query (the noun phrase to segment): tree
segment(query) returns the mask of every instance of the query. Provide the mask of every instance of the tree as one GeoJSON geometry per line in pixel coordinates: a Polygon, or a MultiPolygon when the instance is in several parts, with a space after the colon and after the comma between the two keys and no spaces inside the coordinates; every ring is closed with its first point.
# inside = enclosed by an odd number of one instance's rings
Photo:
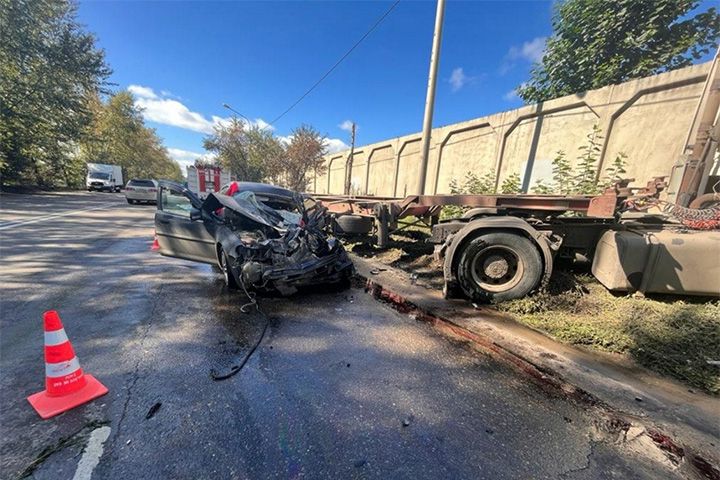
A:
{"type": "Polygon", "coordinates": [[[228,124],[219,124],[215,126],[215,131],[204,139],[204,148],[216,155],[219,163],[224,167],[228,169],[241,181],[260,182],[265,178],[264,159],[250,148],[250,134],[244,123],[233,117],[228,124]]]}
{"type": "Polygon", "coordinates": [[[123,167],[125,178],[159,178],[173,180],[183,179],[179,164],[170,158],[155,130],[147,127],[143,123],[142,110],[134,104],[132,95],[125,90],[110,96],[106,105],[97,97],[88,102],[93,113],[93,120],[87,128],[83,139],[80,143],[80,156],[84,162],[115,164],[123,167]]]}
{"type": "Polygon", "coordinates": [[[287,188],[297,191],[306,191],[310,180],[309,173],[316,177],[324,174],[327,168],[323,156],[327,153],[326,142],[327,137],[322,135],[310,125],[303,124],[292,131],[292,139],[286,150],[286,157],[284,173],[284,183],[287,188]]]}
{"type": "Polygon", "coordinates": [[[546,51],[542,60],[533,67],[530,80],[517,88],[518,95],[529,104],[623,82],[690,65],[717,46],[717,39],[720,32],[720,16],[714,6],[706,11],[690,16],[700,3],[694,0],[566,0],[556,3],[552,22],[554,33],[546,42],[546,51]]]}
{"type": "Polygon", "coordinates": [[[276,184],[280,184],[287,161],[287,157],[284,144],[267,129],[263,129],[255,125],[247,130],[247,154],[249,163],[262,166],[263,176],[263,180],[276,184]]]}
{"type": "Polygon", "coordinates": [[[0,177],[7,183],[39,185],[72,184],[76,179],[80,166],[75,145],[92,116],[88,103],[91,94],[104,88],[111,71],[105,62],[103,50],[96,49],[94,35],[83,30],[76,20],[76,4],[68,0],[0,0],[0,177]]]}

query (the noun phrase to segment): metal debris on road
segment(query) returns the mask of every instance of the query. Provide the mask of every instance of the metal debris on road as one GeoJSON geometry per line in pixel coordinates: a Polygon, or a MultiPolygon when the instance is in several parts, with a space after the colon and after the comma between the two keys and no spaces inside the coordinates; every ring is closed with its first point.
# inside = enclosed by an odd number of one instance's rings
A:
{"type": "Polygon", "coordinates": [[[410,425],[414,419],[414,416],[411,414],[403,420],[402,425],[404,427],[406,427],[410,425]]]}
{"type": "Polygon", "coordinates": [[[162,405],[162,403],[161,402],[157,402],[150,408],[145,417],[146,419],[150,419],[151,418],[155,415],[162,405]]]}

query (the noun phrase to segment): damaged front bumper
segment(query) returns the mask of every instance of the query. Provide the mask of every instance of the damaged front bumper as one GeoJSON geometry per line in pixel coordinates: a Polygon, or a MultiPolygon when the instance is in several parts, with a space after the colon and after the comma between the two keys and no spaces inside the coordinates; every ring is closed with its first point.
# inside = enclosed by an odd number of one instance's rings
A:
{"type": "Polygon", "coordinates": [[[296,292],[299,287],[323,284],[331,284],[346,281],[353,276],[355,272],[353,264],[344,250],[319,258],[315,258],[296,264],[283,267],[273,267],[254,261],[248,261],[238,266],[240,278],[240,282],[244,285],[249,285],[256,289],[274,289],[284,295],[289,295],[296,292]]]}

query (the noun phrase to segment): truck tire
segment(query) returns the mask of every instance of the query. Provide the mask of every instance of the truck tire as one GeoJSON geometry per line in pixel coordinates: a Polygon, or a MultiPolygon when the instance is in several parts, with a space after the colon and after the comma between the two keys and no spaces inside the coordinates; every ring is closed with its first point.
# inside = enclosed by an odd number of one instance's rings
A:
{"type": "Polygon", "coordinates": [[[474,301],[483,302],[500,302],[520,298],[526,295],[539,284],[544,270],[540,253],[532,241],[519,234],[507,232],[493,232],[479,235],[468,242],[460,253],[457,269],[457,278],[464,293],[474,301]]]}
{"type": "Polygon", "coordinates": [[[338,227],[339,233],[342,233],[350,235],[364,235],[368,234],[372,231],[374,220],[371,216],[349,215],[343,215],[337,217],[335,220],[338,227]]]}
{"type": "Polygon", "coordinates": [[[127,199],[127,203],[131,204],[135,204],[136,202],[135,200],[131,199],[127,199]]]}

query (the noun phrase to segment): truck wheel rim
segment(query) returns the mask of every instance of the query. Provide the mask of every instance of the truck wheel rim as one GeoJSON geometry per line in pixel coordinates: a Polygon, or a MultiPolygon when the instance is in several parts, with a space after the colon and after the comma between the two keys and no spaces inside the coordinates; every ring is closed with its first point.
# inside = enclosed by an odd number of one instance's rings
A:
{"type": "Polygon", "coordinates": [[[491,246],[483,249],[474,256],[471,263],[471,272],[473,281],[483,290],[496,293],[506,291],[517,285],[520,281],[524,272],[524,266],[522,261],[515,251],[505,246],[491,246]]]}

